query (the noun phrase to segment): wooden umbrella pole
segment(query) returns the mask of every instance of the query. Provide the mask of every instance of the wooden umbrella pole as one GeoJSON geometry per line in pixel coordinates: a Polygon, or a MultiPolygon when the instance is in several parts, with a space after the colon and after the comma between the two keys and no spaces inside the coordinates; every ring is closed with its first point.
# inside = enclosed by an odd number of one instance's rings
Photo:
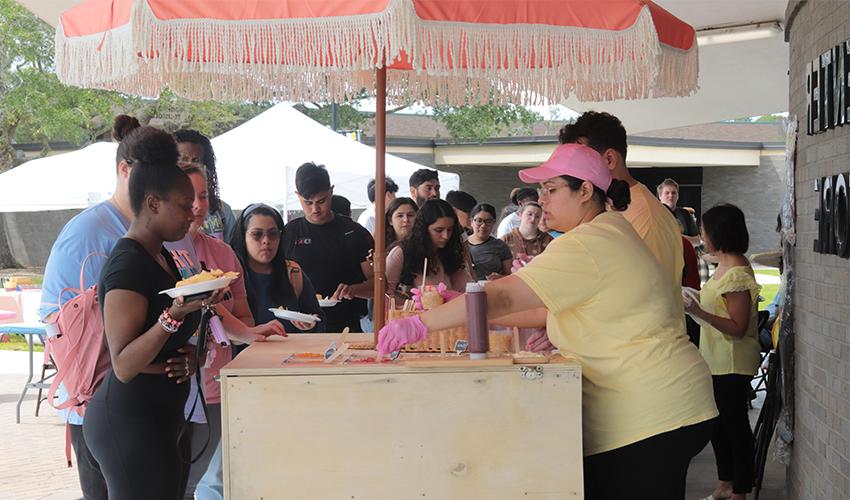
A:
{"type": "MultiPolygon", "coordinates": [[[[376,160],[375,171],[375,240],[374,263],[373,267],[374,275],[374,341],[376,346],[378,341],[378,333],[385,323],[386,303],[384,299],[386,291],[385,274],[386,257],[385,252],[385,195],[386,191],[385,170],[386,130],[386,66],[376,70],[376,94],[375,139],[376,160]]],[[[389,291],[390,295],[395,291],[389,291]]]]}

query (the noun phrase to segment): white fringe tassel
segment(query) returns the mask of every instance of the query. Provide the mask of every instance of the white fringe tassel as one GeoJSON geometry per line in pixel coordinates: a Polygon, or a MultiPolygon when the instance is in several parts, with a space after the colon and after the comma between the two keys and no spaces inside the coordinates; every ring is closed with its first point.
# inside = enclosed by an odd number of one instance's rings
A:
{"type": "Polygon", "coordinates": [[[387,84],[388,100],[395,103],[460,104],[487,102],[531,104],[561,102],[574,93],[582,102],[689,95],[697,91],[697,43],[688,52],[660,44],[648,6],[643,8],[633,27],[618,31],[532,25],[510,26],[428,21],[417,18],[411,0],[390,0],[386,10],[377,14],[317,19],[239,21],[194,20],[159,21],[144,1],[136,0],[129,24],[95,36],[66,38],[59,24],[56,37],[56,66],[60,80],[71,85],[108,89],[155,97],[165,88],[192,99],[247,100],[340,101],[364,89],[374,90],[374,70],[397,57],[405,49],[413,66],[413,71],[389,70],[387,84]]]}

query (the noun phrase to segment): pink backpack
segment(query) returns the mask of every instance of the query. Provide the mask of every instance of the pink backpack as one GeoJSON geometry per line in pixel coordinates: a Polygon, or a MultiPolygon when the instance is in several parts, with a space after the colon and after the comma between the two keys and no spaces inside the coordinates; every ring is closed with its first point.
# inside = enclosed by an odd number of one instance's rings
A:
{"type": "MultiPolygon", "coordinates": [[[[89,259],[94,256],[107,257],[103,254],[93,253],[84,258],[80,274],[80,285],[79,289],[67,288],[62,290],[58,301],[59,311],[56,321],[58,335],[48,338],[48,347],[57,368],[57,373],[50,387],[47,398],[56,409],[68,409],[82,416],[88,403],[111,365],[110,356],[104,340],[104,328],[101,308],[98,301],[96,284],[85,290],[84,272],[89,259]],[[54,404],[54,397],[61,383],[69,395],[66,401],[58,405],[54,404]],[[66,293],[73,294],[74,298],[62,303],[62,298],[66,293]]],[[[70,441],[66,438],[66,454],[70,467],[70,441]]]]}

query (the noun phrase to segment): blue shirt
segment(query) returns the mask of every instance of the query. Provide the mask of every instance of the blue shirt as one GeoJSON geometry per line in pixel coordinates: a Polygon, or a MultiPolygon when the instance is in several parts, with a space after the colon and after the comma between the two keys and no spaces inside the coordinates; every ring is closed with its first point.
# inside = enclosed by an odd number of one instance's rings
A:
{"type": "MultiPolygon", "coordinates": [[[[42,300],[38,315],[43,319],[58,310],[59,304],[74,297],[67,293],[60,298],[61,291],[67,288],[80,288],[80,274],[83,262],[90,254],[102,254],[102,256],[92,255],[88,260],[84,271],[83,290],[97,283],[102,269],[115,244],[128,231],[129,223],[109,201],[104,201],[83,211],[74,217],[65,225],[53,245],[46,265],[42,287],[42,300]]],[[[58,413],[72,425],[82,425],[84,419],[74,412],[63,410],[58,413]]],[[[60,401],[67,398],[64,388],[60,388],[60,401]]]]}

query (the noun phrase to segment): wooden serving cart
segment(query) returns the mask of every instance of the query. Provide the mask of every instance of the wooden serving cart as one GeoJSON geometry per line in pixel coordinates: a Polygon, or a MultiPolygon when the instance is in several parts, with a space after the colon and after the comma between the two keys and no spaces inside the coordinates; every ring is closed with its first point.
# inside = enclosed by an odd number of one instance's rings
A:
{"type": "Polygon", "coordinates": [[[278,341],[256,343],[222,369],[222,442],[225,496],[230,499],[477,499],[582,499],[581,371],[578,362],[558,356],[516,360],[507,353],[476,362],[457,354],[403,354],[394,362],[373,363],[374,351],[348,351],[327,362],[315,353],[323,353],[332,342],[370,342],[371,334],[353,334],[344,340],[333,334],[301,334],[278,341]]]}

